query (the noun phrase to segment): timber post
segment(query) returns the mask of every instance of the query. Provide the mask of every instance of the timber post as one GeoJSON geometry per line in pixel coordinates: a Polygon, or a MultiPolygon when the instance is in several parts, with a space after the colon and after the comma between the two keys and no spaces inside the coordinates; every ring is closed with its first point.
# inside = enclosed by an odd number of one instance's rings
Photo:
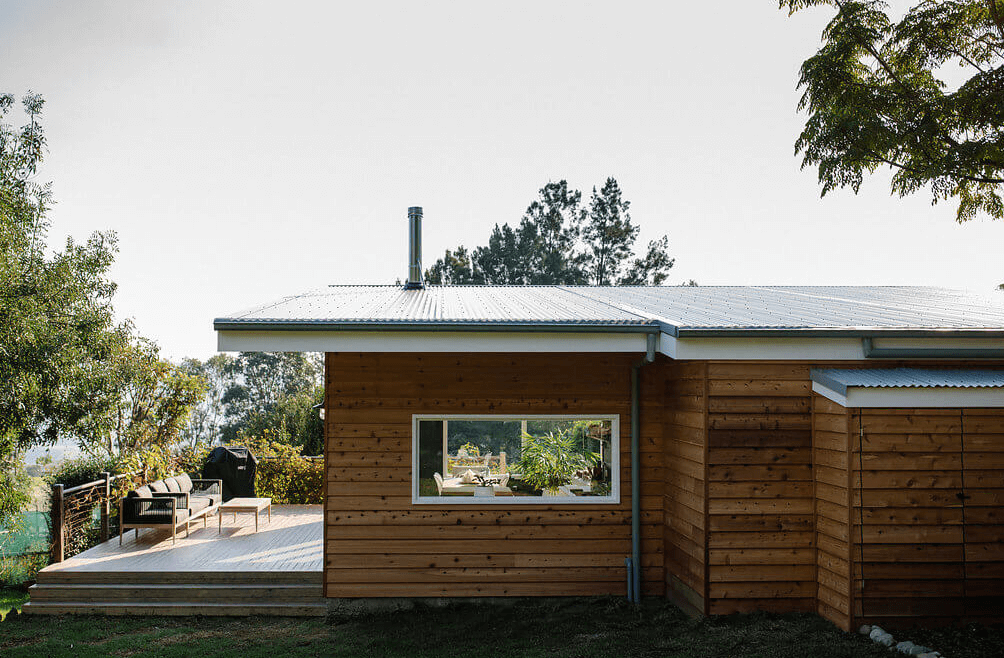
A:
{"type": "Polygon", "coordinates": [[[100,474],[103,480],[103,486],[102,501],[100,515],[100,537],[102,543],[108,541],[109,537],[110,509],[111,485],[111,476],[109,472],[101,472],[100,474]]]}
{"type": "Polygon", "coordinates": [[[51,512],[50,512],[52,531],[52,563],[63,562],[65,546],[64,547],[65,533],[65,507],[63,491],[65,487],[61,484],[53,484],[52,489],[51,512]]]}

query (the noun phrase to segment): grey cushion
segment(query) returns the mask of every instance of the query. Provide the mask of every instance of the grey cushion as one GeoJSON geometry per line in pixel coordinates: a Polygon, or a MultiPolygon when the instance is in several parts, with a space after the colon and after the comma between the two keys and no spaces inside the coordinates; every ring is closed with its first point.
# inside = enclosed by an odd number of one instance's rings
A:
{"type": "Polygon", "coordinates": [[[191,496],[189,499],[189,510],[193,516],[211,505],[211,498],[199,496],[191,496]]]}
{"type": "Polygon", "coordinates": [[[169,477],[164,480],[164,482],[167,487],[168,491],[178,493],[182,491],[180,486],[175,477],[169,477]]]}
{"type": "Polygon", "coordinates": [[[174,478],[179,486],[182,492],[190,492],[193,488],[193,484],[190,477],[187,473],[182,473],[174,478]]]}
{"type": "Polygon", "coordinates": [[[152,497],[152,491],[149,486],[141,486],[127,494],[127,497],[133,497],[148,498],[152,497]]]}
{"type": "Polygon", "coordinates": [[[147,485],[151,491],[158,493],[165,493],[169,491],[164,481],[159,480],[150,483],[147,485]]]}

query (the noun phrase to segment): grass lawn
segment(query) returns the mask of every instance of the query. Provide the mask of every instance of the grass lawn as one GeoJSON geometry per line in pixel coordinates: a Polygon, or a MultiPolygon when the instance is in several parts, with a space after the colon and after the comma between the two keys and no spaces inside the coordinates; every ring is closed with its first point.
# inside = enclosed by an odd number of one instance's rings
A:
{"type": "MultiPolygon", "coordinates": [[[[6,658],[47,656],[196,656],[233,655],[237,650],[242,657],[292,658],[298,656],[407,656],[417,658],[484,656],[499,657],[645,656],[828,657],[871,656],[889,658],[890,652],[855,634],[845,634],[814,615],[745,615],[692,621],[666,602],[651,601],[638,608],[614,599],[495,606],[466,604],[444,609],[422,608],[406,612],[376,614],[345,622],[266,618],[40,617],[12,614],[0,626],[0,654],[6,658]]],[[[949,658],[961,658],[962,654],[951,653],[949,658]]]]}
{"type": "Polygon", "coordinates": [[[2,621],[10,610],[20,607],[23,603],[27,601],[28,597],[27,593],[20,590],[16,590],[0,588],[0,621],[2,621]]]}

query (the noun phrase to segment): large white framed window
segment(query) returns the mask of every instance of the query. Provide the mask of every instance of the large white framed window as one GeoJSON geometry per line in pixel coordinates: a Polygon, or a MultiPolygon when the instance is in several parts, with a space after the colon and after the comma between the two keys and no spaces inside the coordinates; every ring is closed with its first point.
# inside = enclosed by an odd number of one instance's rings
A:
{"type": "Polygon", "coordinates": [[[620,502],[619,415],[433,415],[415,414],[413,418],[412,462],[412,499],[415,504],[461,505],[478,504],[540,504],[553,505],[580,504],[615,504],[620,502]]]}

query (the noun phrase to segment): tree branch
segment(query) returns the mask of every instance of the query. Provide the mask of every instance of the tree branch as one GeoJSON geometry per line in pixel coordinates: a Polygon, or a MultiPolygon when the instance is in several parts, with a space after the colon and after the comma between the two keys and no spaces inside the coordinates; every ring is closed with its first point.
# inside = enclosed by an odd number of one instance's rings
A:
{"type": "Polygon", "coordinates": [[[997,0],[987,0],[987,3],[991,17],[995,24],[1003,40],[1004,38],[1004,21],[997,7],[997,0]]]}
{"type": "MultiPolygon", "coordinates": [[[[875,159],[896,168],[913,173],[921,173],[917,169],[896,161],[887,158],[869,149],[868,154],[875,159]]],[[[992,178],[962,174],[953,174],[953,177],[970,182],[992,184],[999,184],[1004,183],[1004,178],[992,178]]]]}

